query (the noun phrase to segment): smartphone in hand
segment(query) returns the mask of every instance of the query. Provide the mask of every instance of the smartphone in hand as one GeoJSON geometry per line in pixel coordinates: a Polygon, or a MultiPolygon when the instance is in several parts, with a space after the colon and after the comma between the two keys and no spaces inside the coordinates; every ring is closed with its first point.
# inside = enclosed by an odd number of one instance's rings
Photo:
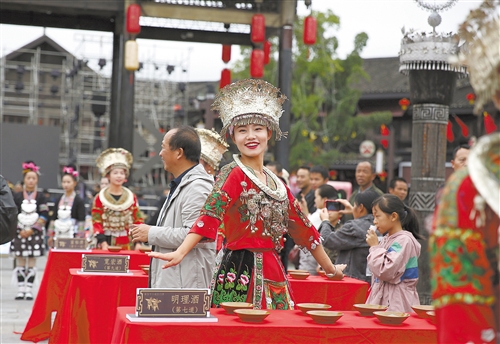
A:
{"type": "Polygon", "coordinates": [[[339,211],[344,209],[345,208],[343,204],[335,200],[326,200],[325,202],[325,206],[328,211],[339,211]]]}

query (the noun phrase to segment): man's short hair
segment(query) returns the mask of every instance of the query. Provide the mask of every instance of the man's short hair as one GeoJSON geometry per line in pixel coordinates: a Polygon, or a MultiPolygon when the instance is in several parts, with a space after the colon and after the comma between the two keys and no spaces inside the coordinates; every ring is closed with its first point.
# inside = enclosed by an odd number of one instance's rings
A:
{"type": "Polygon", "coordinates": [[[452,159],[453,161],[456,157],[457,152],[461,149],[471,150],[470,149],[471,147],[470,146],[466,144],[463,144],[458,146],[453,150],[452,159]]]}
{"type": "Polygon", "coordinates": [[[335,199],[339,198],[338,195],[338,191],[332,186],[328,184],[324,184],[320,186],[319,186],[317,190],[318,190],[318,194],[319,194],[321,198],[325,198],[334,200],[335,199]]]}
{"type": "Polygon", "coordinates": [[[390,188],[394,189],[396,186],[396,184],[399,180],[399,182],[403,182],[407,185],[408,185],[407,181],[403,178],[399,177],[396,177],[392,179],[389,184],[389,188],[390,188]]]}
{"type": "Polygon", "coordinates": [[[199,163],[201,152],[201,143],[198,135],[196,131],[192,127],[184,125],[173,129],[176,130],[170,139],[169,146],[171,150],[182,148],[185,156],[187,160],[195,163],[199,163]]]}
{"type": "Polygon", "coordinates": [[[276,168],[277,173],[282,173],[283,169],[282,164],[276,161],[271,161],[265,164],[266,167],[272,166],[276,168]]]}
{"type": "Polygon", "coordinates": [[[366,163],[370,164],[370,166],[372,174],[376,173],[376,169],[375,165],[371,162],[367,160],[363,160],[358,163],[356,167],[360,164],[362,163],[366,163]]]}
{"type": "Polygon", "coordinates": [[[309,173],[311,169],[309,166],[303,165],[304,166],[300,166],[297,170],[297,171],[301,169],[304,169],[308,171],[309,173]]]}
{"type": "Polygon", "coordinates": [[[329,173],[327,168],[323,166],[314,166],[310,169],[310,173],[320,173],[324,180],[325,179],[329,179],[329,173]]]}

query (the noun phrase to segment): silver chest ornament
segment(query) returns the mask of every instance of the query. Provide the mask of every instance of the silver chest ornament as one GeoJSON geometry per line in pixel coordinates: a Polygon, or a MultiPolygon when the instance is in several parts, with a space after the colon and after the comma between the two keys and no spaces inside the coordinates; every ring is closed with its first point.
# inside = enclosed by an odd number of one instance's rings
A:
{"type": "Polygon", "coordinates": [[[58,209],[58,219],[54,221],[55,237],[58,238],[73,238],[73,230],[74,226],[73,221],[71,218],[71,208],[68,206],[63,206],[58,209]]]}
{"type": "Polygon", "coordinates": [[[36,200],[23,200],[21,207],[21,212],[18,216],[18,220],[21,229],[27,230],[32,228],[37,221],[40,215],[36,211],[37,209],[36,200]]]}

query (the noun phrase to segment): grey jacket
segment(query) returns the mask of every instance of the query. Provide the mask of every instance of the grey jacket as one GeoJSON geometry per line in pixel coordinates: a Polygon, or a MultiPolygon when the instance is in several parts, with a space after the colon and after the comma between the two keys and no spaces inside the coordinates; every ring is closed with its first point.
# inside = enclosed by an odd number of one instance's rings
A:
{"type": "Polygon", "coordinates": [[[323,246],[330,249],[340,251],[335,264],[347,264],[344,275],[365,281],[367,280],[366,274],[367,258],[369,251],[369,247],[366,241],[366,234],[369,228],[373,223],[373,215],[370,214],[347,222],[335,232],[329,221],[323,221],[319,229],[320,233],[324,240],[323,246]]]}
{"type": "MultiPolygon", "coordinates": [[[[198,164],[184,176],[172,195],[164,204],[159,215],[157,225],[150,228],[148,235],[148,243],[155,246],[155,252],[167,253],[175,251],[182,243],[195,221],[200,216],[200,211],[213,187],[214,178],[206,172],[202,165],[198,164]]],[[[150,270],[150,287],[155,288],[209,288],[212,276],[212,271],[215,261],[215,241],[197,244],[194,249],[190,251],[179,265],[162,270],[163,261],[158,259],[152,259],[150,270]]]]}

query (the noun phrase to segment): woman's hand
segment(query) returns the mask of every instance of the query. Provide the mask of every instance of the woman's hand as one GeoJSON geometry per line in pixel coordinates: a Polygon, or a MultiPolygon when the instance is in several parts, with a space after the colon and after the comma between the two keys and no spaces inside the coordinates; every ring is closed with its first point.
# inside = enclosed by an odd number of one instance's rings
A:
{"type": "Polygon", "coordinates": [[[320,212],[320,219],[323,221],[327,220],[333,225],[331,226],[335,226],[339,220],[341,216],[341,213],[336,211],[329,211],[325,208],[322,208],[320,212]]]}
{"type": "Polygon", "coordinates": [[[371,247],[379,245],[378,244],[378,238],[376,233],[375,230],[371,229],[367,230],[366,239],[367,244],[371,247]]]}
{"type": "Polygon", "coordinates": [[[326,277],[331,280],[342,280],[344,276],[343,272],[347,265],[345,264],[336,264],[338,265],[334,265],[334,271],[332,272],[327,272],[325,269],[326,275],[326,277]]]}
{"type": "Polygon", "coordinates": [[[177,249],[176,251],[168,253],[151,252],[147,253],[149,257],[160,259],[167,261],[167,263],[162,266],[163,269],[175,266],[179,264],[185,256],[180,253],[177,249]]]}
{"type": "Polygon", "coordinates": [[[344,205],[344,209],[339,211],[340,214],[352,214],[354,209],[350,202],[348,200],[344,199],[337,199],[336,201],[344,205]]]}

